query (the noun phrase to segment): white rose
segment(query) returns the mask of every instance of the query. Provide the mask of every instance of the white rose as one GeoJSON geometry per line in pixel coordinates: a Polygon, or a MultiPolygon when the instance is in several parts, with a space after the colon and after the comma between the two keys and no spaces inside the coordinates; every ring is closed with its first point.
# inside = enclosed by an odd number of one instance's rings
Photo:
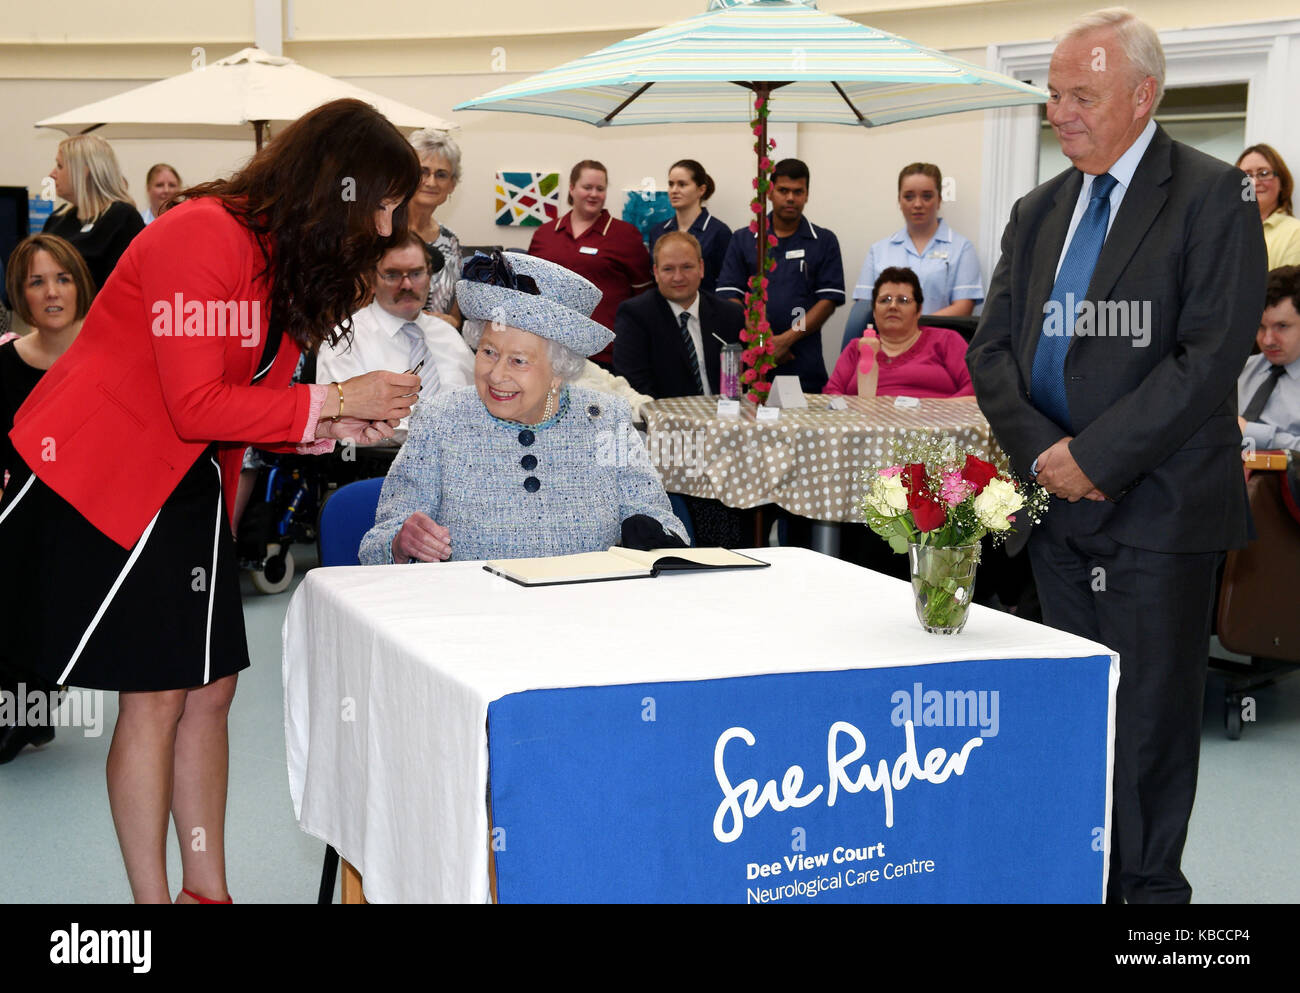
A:
{"type": "Polygon", "coordinates": [[[908,506],[907,494],[899,475],[886,477],[877,475],[873,480],[866,498],[873,510],[885,517],[895,517],[906,511],[908,506]]]}
{"type": "Polygon", "coordinates": [[[1005,531],[1010,529],[1009,517],[1024,506],[1024,498],[1012,484],[999,478],[993,478],[986,485],[983,491],[975,497],[973,506],[979,521],[990,531],[1005,531]]]}

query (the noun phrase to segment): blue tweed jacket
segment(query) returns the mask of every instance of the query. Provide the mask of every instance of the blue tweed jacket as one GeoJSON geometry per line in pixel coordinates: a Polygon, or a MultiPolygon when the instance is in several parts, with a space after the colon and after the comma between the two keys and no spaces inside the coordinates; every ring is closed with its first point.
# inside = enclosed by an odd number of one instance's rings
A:
{"type": "Polygon", "coordinates": [[[409,434],[383,485],[375,525],[363,539],[359,554],[363,564],[392,563],[391,540],[411,513],[421,511],[450,530],[454,561],[569,554],[606,549],[620,542],[622,521],[636,514],[647,515],[686,540],[685,528],[673,514],[663,486],[631,424],[631,411],[625,400],[606,394],[571,387],[562,398],[559,412],[548,421],[531,428],[498,419],[489,414],[472,386],[447,392],[417,406],[409,424],[409,434]]]}

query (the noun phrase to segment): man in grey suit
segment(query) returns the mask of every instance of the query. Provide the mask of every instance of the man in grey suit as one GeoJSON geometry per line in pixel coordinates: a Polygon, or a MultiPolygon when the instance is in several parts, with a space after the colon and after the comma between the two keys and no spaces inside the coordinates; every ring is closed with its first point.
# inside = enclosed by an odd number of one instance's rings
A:
{"type": "Polygon", "coordinates": [[[1224,550],[1245,545],[1251,529],[1239,452],[1235,384],[1262,312],[1266,266],[1262,228],[1243,173],[1169,138],[1151,119],[1163,93],[1164,55],[1154,31],[1127,11],[1112,8],[1083,17],[1058,40],[1049,71],[1047,116],[1074,167],[1032,191],[1013,207],[982,319],[967,358],[979,403],[1018,473],[1035,477],[1055,497],[1046,518],[1030,537],[1029,550],[1046,623],[1104,643],[1121,655],[1117,707],[1108,901],[1187,902],[1192,891],[1179,866],[1195,792],[1207,647],[1217,565],[1224,550]]]}

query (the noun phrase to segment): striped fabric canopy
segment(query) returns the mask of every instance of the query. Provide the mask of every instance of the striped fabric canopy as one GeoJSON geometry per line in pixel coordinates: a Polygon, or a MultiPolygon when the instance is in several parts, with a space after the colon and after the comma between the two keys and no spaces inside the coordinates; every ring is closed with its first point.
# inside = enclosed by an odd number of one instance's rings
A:
{"type": "Polygon", "coordinates": [[[813,0],[712,0],[708,12],[632,38],[464,103],[454,108],[522,112],[574,119],[599,126],[668,123],[748,121],[753,115],[749,82],[781,84],[771,100],[771,122],[860,124],[867,127],[955,112],[1045,102],[1046,94],[1040,89],[862,24],[818,11],[813,0]]]}

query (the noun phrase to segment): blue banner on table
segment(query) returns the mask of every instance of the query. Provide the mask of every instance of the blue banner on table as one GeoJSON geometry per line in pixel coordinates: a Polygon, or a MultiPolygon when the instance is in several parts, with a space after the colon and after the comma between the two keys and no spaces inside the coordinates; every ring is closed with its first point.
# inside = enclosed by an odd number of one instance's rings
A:
{"type": "Polygon", "coordinates": [[[500,901],[915,902],[1099,902],[1103,895],[1109,657],[1077,659],[1000,660],[699,681],[532,691],[504,697],[489,706],[490,783],[498,893],[500,901]]]}

